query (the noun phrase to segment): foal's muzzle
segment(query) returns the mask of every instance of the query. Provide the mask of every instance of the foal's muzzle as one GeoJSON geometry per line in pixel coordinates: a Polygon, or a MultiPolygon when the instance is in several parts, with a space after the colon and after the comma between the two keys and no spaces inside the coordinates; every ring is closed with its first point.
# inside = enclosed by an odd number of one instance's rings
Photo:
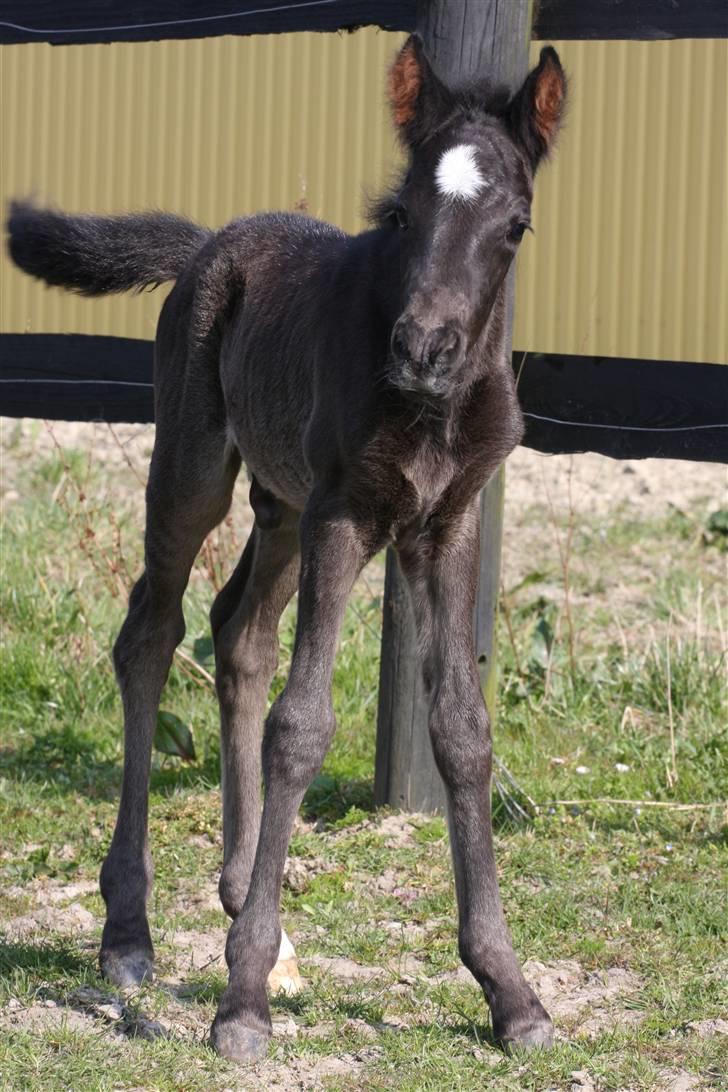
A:
{"type": "Polygon", "coordinates": [[[465,338],[460,326],[452,321],[436,326],[426,326],[409,316],[402,316],[393,327],[391,343],[392,383],[405,389],[440,394],[446,394],[447,380],[453,373],[464,356],[465,338]]]}

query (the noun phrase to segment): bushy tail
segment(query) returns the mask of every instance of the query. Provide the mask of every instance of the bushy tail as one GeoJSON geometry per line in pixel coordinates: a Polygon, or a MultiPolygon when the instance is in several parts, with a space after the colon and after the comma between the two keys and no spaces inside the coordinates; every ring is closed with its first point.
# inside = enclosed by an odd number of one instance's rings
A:
{"type": "Polygon", "coordinates": [[[71,215],[56,210],[39,208],[28,202],[11,202],[7,224],[10,256],[20,268],[50,285],[61,286],[89,296],[153,287],[176,278],[211,234],[208,230],[172,214],[153,212],[115,216],[71,215]]]}

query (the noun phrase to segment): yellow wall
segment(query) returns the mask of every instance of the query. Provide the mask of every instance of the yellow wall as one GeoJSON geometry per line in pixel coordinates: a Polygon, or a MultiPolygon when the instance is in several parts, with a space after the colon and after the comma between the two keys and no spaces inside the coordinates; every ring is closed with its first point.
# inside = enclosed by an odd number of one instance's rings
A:
{"type": "MultiPolygon", "coordinates": [[[[397,157],[383,99],[383,73],[401,37],[370,29],[351,35],[294,35],[176,42],[55,47],[39,44],[0,49],[1,195],[30,194],[72,210],[115,211],[154,206],[184,213],[211,225],[263,208],[291,208],[305,198],[309,211],[356,231],[365,194],[385,182],[397,157]]],[[[674,42],[666,43],[564,43],[558,46],[572,80],[572,108],[556,159],[540,176],[534,218],[537,235],[525,241],[520,262],[515,345],[532,350],[725,362],[728,357],[728,42],[674,42]]],[[[161,295],[88,301],[45,289],[13,270],[4,254],[0,260],[0,330],[67,331],[152,338],[161,295]]]]}

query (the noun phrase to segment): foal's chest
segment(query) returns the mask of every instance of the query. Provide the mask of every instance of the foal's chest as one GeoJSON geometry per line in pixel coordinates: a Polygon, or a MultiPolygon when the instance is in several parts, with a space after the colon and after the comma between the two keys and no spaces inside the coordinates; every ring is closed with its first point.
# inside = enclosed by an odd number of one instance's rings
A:
{"type": "Polygon", "coordinates": [[[457,474],[457,463],[453,452],[426,440],[415,447],[401,465],[402,477],[409,487],[417,515],[425,518],[433,512],[457,474]]]}

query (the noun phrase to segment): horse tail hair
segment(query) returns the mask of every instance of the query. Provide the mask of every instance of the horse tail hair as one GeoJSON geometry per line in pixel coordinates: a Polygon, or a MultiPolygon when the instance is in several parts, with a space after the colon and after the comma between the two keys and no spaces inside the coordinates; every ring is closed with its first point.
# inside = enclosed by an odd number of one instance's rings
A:
{"type": "Polygon", "coordinates": [[[114,216],[70,215],[58,210],[40,208],[27,201],[13,201],[10,206],[7,223],[9,252],[14,263],[27,273],[55,286],[60,286],[87,296],[95,296],[135,289],[139,291],[176,279],[197,252],[212,235],[210,231],[176,215],[159,212],[151,212],[114,216]]]}

